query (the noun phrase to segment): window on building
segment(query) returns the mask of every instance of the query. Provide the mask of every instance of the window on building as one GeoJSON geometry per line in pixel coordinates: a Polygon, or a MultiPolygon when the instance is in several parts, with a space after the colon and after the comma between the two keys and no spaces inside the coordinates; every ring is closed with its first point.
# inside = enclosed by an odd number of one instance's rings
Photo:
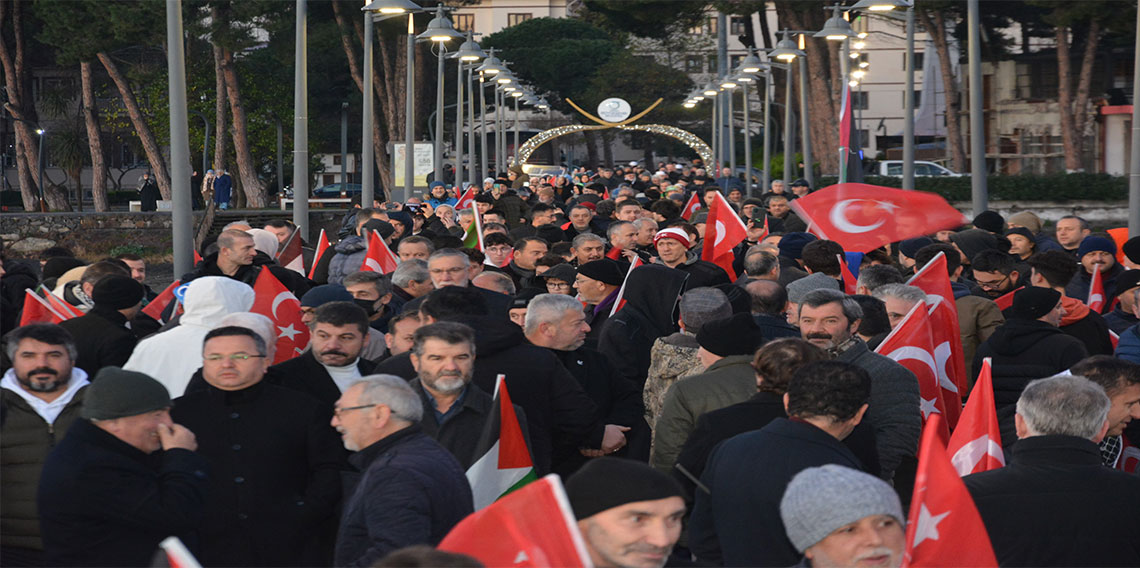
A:
{"type": "Polygon", "coordinates": [[[532,13],[509,13],[507,16],[507,26],[513,26],[526,21],[532,18],[532,13]]]}
{"type": "Polygon", "coordinates": [[[718,19],[715,17],[710,17],[707,21],[707,33],[714,35],[718,34],[718,19]]]}
{"type": "Polygon", "coordinates": [[[869,107],[869,93],[864,91],[851,91],[852,99],[852,108],[856,110],[867,110],[869,107]]]}
{"type": "MultiPolygon", "coordinates": [[[[924,52],[916,52],[914,55],[916,64],[915,71],[920,71],[924,69],[924,52]]],[[[902,62],[902,68],[904,71],[907,70],[907,61],[906,54],[905,51],[902,55],[903,64],[902,62]]]]}
{"type": "Polygon", "coordinates": [[[450,17],[453,23],[453,26],[456,30],[461,32],[474,31],[474,14],[452,14],[450,17]]]}
{"type": "Polygon", "coordinates": [[[707,72],[710,73],[714,73],[714,74],[718,72],[718,63],[717,56],[714,54],[707,56],[707,72]]]}
{"type": "Polygon", "coordinates": [[[332,158],[333,162],[333,165],[337,165],[337,166],[341,165],[342,158],[341,154],[333,154],[332,158]]]}
{"type": "MultiPolygon", "coordinates": [[[[922,92],[920,89],[916,89],[914,93],[914,108],[917,109],[921,104],[922,96],[922,92]]],[[[901,103],[905,109],[906,101],[906,95],[905,91],[901,93],[901,103]]]]}
{"type": "Polygon", "coordinates": [[[690,55],[685,57],[685,71],[688,73],[700,73],[704,72],[704,57],[697,55],[690,55]]]}
{"type": "Polygon", "coordinates": [[[738,68],[744,59],[745,55],[741,54],[742,55],[730,55],[730,63],[729,67],[730,71],[738,68]]]}
{"type": "Polygon", "coordinates": [[[735,16],[730,18],[730,26],[731,34],[737,36],[746,34],[746,28],[748,24],[748,19],[740,16],[735,16]]]}
{"type": "Polygon", "coordinates": [[[1053,99],[1058,96],[1058,76],[1056,64],[1051,61],[1032,61],[1030,62],[1020,62],[1016,64],[1018,98],[1029,100],[1040,100],[1053,99]]]}

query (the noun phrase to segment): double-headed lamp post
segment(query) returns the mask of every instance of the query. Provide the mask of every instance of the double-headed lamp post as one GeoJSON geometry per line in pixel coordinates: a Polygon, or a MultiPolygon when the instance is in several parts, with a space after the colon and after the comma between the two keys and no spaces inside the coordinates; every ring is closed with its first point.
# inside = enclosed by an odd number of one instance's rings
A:
{"type": "Polygon", "coordinates": [[[789,187],[792,179],[791,174],[795,168],[794,151],[794,142],[792,138],[792,84],[793,64],[796,59],[805,57],[805,53],[799,49],[787,30],[782,32],[783,37],[768,55],[778,61],[786,63],[785,113],[784,124],[784,150],[783,179],[785,187],[789,187]]]}
{"type": "MultiPolygon", "coordinates": [[[[836,5],[832,7],[833,15],[826,22],[822,30],[813,35],[817,38],[823,38],[829,41],[843,41],[840,58],[840,75],[845,84],[849,80],[850,38],[858,36],[851,27],[849,22],[842,15],[843,6],[836,5]]],[[[847,155],[841,153],[839,163],[839,183],[845,183],[848,177],[847,170],[847,155]]],[[[842,148],[840,152],[849,154],[850,148],[842,148]]]]}
{"type": "MultiPolygon", "coordinates": [[[[492,153],[488,151],[486,106],[485,93],[486,82],[490,81],[497,86],[493,79],[499,74],[507,71],[501,60],[494,55],[494,48],[490,48],[488,56],[475,71],[479,73],[480,120],[481,122],[480,143],[482,150],[480,158],[479,179],[486,179],[488,175],[488,161],[492,153]]],[[[494,153],[497,161],[498,151],[498,130],[496,126],[496,134],[494,140],[496,145],[494,153]]]]}
{"type": "Polygon", "coordinates": [[[746,192],[748,197],[752,197],[754,192],[754,184],[752,178],[752,171],[753,167],[750,125],[750,114],[749,85],[755,81],[755,74],[765,69],[768,66],[757,57],[754,51],[750,48],[747,55],[738,66],[735,77],[737,83],[741,86],[744,128],[744,147],[746,192]]]}
{"type": "MultiPolygon", "coordinates": [[[[464,172],[463,158],[464,150],[464,90],[463,73],[466,67],[468,74],[468,97],[474,96],[470,91],[470,80],[472,72],[472,65],[487,56],[473,38],[472,32],[468,31],[465,40],[453,57],[457,60],[457,71],[455,137],[455,157],[456,165],[454,186],[458,193],[462,193],[464,182],[467,178],[464,172]]],[[[475,154],[472,147],[468,154],[470,178],[474,179],[476,172],[474,165],[475,154]]],[[[474,122],[474,115],[470,119],[474,122]]]]}
{"type": "MultiPolygon", "coordinates": [[[[436,15],[429,23],[426,30],[417,37],[421,40],[428,40],[438,46],[437,61],[437,80],[435,134],[434,155],[434,180],[442,182],[443,163],[443,142],[444,70],[446,47],[447,42],[456,39],[463,39],[463,35],[455,30],[450,21],[444,14],[444,7],[442,3],[437,7],[436,15]]],[[[456,160],[458,168],[460,153],[456,153],[456,160]]],[[[458,66],[462,68],[461,62],[458,66]]]]}

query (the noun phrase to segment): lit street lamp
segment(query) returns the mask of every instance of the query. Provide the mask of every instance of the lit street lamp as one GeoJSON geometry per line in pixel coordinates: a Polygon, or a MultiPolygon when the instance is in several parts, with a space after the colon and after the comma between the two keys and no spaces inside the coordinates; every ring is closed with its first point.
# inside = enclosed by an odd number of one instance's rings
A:
{"type": "MultiPolygon", "coordinates": [[[[450,21],[444,16],[444,7],[442,3],[437,8],[436,16],[429,23],[426,30],[417,37],[422,40],[430,40],[438,46],[437,61],[437,87],[434,156],[434,181],[443,182],[443,140],[444,70],[446,43],[454,39],[460,39],[464,36],[455,30],[450,21]]],[[[456,153],[456,160],[458,168],[460,153],[456,153]]]]}

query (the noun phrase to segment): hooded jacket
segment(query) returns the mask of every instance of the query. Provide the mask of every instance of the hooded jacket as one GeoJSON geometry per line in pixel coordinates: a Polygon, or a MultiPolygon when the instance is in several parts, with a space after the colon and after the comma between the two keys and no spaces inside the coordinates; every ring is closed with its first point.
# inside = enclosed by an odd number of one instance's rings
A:
{"type": "Polygon", "coordinates": [[[1089,355],[1112,355],[1114,349],[1109,336],[1107,323],[1101,315],[1092,311],[1081,300],[1066,296],[1062,297],[1062,306],[1065,312],[1060,324],[1060,330],[1066,334],[1077,339],[1083,343],[1089,355]]]}
{"type": "Polygon", "coordinates": [[[957,312],[964,357],[964,361],[971,362],[978,346],[987,339],[1005,320],[1001,310],[993,300],[973,294],[968,286],[959,282],[951,282],[957,312]]]}
{"type": "Polygon", "coordinates": [[[252,287],[227,277],[208,276],[194,280],[188,288],[184,297],[185,313],[181,316],[179,325],[167,331],[147,337],[137,345],[123,368],[148,374],[166,386],[172,397],[181,396],[195,371],[202,366],[202,345],[206,334],[216,326],[224,316],[230,313],[250,311],[255,297],[252,287]]]}
{"type": "Polygon", "coordinates": [[[367,250],[367,242],[362,236],[354,235],[344,239],[335,245],[334,249],[336,253],[329,262],[327,276],[327,283],[341,285],[345,276],[358,271],[363,264],[367,250]]]}
{"type": "Polygon", "coordinates": [[[628,276],[624,296],[626,305],[604,323],[599,340],[599,349],[617,365],[620,373],[643,388],[648,375],[651,347],[657,338],[669,335],[677,331],[677,304],[688,277],[687,273],[659,265],[646,265],[633,270],[628,276]]]}
{"type": "Polygon", "coordinates": [[[989,339],[980,345],[973,360],[973,377],[979,374],[984,357],[992,357],[991,366],[995,403],[1004,445],[1008,445],[1017,439],[1013,427],[1013,409],[1022,391],[1030,381],[1051,376],[1066,370],[1088,355],[1082,342],[1046,322],[1012,317],[996,329],[989,339]]]}

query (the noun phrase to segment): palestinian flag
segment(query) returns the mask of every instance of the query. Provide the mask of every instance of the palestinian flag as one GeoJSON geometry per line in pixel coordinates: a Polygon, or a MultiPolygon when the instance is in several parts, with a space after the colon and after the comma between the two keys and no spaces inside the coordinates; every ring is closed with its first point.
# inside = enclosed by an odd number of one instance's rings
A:
{"type": "Polygon", "coordinates": [[[492,415],[485,425],[480,441],[480,448],[487,448],[480,458],[467,470],[466,475],[471,486],[476,511],[488,506],[500,498],[538,479],[534,470],[533,461],[505,384],[505,375],[498,375],[494,403],[500,411],[492,415]]]}

